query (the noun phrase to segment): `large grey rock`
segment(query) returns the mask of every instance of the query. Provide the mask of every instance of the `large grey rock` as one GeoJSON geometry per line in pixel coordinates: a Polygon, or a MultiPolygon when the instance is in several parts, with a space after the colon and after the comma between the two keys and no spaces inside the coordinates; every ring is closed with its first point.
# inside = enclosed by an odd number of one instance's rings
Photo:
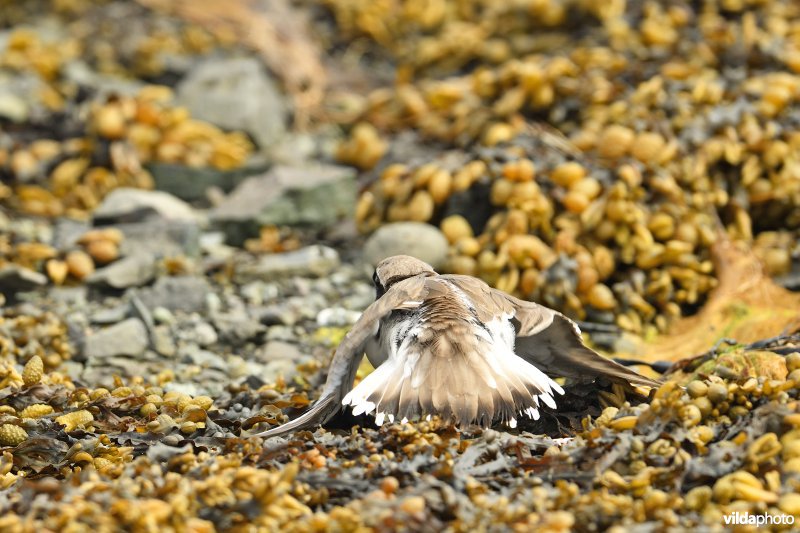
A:
{"type": "Polygon", "coordinates": [[[238,265],[235,274],[235,280],[239,283],[247,283],[258,280],[265,281],[270,281],[278,278],[292,276],[324,276],[339,266],[340,260],[338,252],[331,248],[320,245],[313,245],[301,249],[285,253],[266,255],[260,257],[257,262],[238,265]]]}
{"type": "Polygon", "coordinates": [[[21,266],[11,264],[0,269],[0,293],[12,293],[29,291],[46,285],[48,281],[47,277],[42,274],[21,266]]]}
{"type": "Polygon", "coordinates": [[[270,167],[266,160],[255,157],[248,161],[247,165],[233,170],[223,171],[209,167],[198,168],[175,164],[163,163],[152,163],[147,166],[152,175],[157,189],[174,195],[184,200],[191,201],[205,199],[208,188],[215,187],[227,192],[232,190],[247,177],[265,172],[270,167]]]}
{"type": "Polygon", "coordinates": [[[91,274],[86,280],[87,284],[118,289],[122,289],[144,285],[153,279],[156,269],[154,256],[148,253],[138,253],[119,260],[91,274]]]}
{"type": "Polygon", "coordinates": [[[191,206],[171,194],[161,191],[152,191],[130,188],[117,188],[105,197],[93,214],[93,218],[96,224],[107,224],[117,222],[136,222],[144,220],[155,215],[167,222],[197,222],[197,216],[191,206]]]}
{"type": "Polygon", "coordinates": [[[110,327],[100,330],[85,338],[82,351],[85,358],[89,360],[117,356],[128,356],[132,357],[140,355],[145,351],[148,345],[148,336],[146,328],[142,321],[136,318],[130,318],[110,327]]]}
{"type": "Polygon", "coordinates": [[[205,278],[194,276],[166,276],[158,279],[152,286],[139,290],[139,297],[144,304],[151,309],[160,307],[170,311],[201,312],[205,306],[206,296],[211,290],[211,286],[205,278]]]}
{"type": "Polygon", "coordinates": [[[238,244],[248,237],[257,235],[260,227],[269,224],[326,228],[352,213],[355,205],[357,188],[354,169],[332,165],[303,167],[276,167],[265,174],[249,178],[240,184],[221,204],[210,212],[210,220],[225,231],[230,241],[238,244]]]}
{"type": "Polygon", "coordinates": [[[177,103],[187,107],[195,118],[207,121],[227,129],[244,130],[251,134],[261,148],[268,147],[282,137],[285,133],[288,112],[282,94],[259,61],[253,58],[212,58],[199,63],[181,82],[177,88],[177,103]]]}
{"type": "Polygon", "coordinates": [[[447,257],[448,243],[443,233],[437,228],[429,224],[414,222],[398,222],[383,226],[373,233],[368,239],[364,247],[364,259],[374,266],[385,258],[395,255],[410,255],[428,263],[436,269],[443,265],[447,257]]]}

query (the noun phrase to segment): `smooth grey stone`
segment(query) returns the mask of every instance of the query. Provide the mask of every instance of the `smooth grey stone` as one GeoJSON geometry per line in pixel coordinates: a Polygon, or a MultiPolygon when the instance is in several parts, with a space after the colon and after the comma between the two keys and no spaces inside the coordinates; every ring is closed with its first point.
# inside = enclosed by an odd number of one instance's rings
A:
{"type": "Polygon", "coordinates": [[[106,325],[115,324],[122,321],[128,316],[129,310],[129,305],[119,305],[114,307],[101,309],[91,315],[90,320],[92,324],[101,325],[106,325]]]}
{"type": "Polygon", "coordinates": [[[137,253],[123,258],[94,272],[86,280],[86,284],[110,287],[116,289],[122,289],[144,285],[154,278],[156,270],[154,256],[148,253],[137,253]]]}
{"type": "Polygon", "coordinates": [[[172,194],[181,199],[188,201],[195,201],[205,199],[210,188],[215,187],[225,192],[229,192],[248,177],[265,172],[269,167],[268,161],[256,159],[248,161],[246,165],[236,169],[225,171],[218,170],[212,167],[196,168],[183,165],[164,163],[151,163],[146,166],[152,175],[157,189],[172,194]]]}
{"type": "Polygon", "coordinates": [[[135,222],[144,220],[154,215],[166,221],[175,222],[197,222],[197,216],[191,206],[171,194],[161,191],[154,191],[122,187],[115,189],[107,195],[93,213],[95,224],[107,224],[117,222],[135,222]]]}
{"type": "Polygon", "coordinates": [[[176,354],[177,349],[173,339],[172,331],[168,326],[160,325],[154,328],[151,338],[153,349],[160,354],[167,357],[171,357],[176,354]]]}
{"type": "Polygon", "coordinates": [[[167,308],[162,306],[155,306],[152,311],[152,315],[155,322],[159,324],[171,324],[175,322],[175,317],[173,313],[167,308]]]}
{"type": "Polygon", "coordinates": [[[47,285],[49,279],[43,274],[39,273],[27,268],[12,264],[0,268],[0,293],[7,293],[26,292],[47,285]]]}
{"type": "Polygon", "coordinates": [[[254,58],[210,58],[197,64],[177,86],[176,95],[177,103],[188,108],[194,118],[210,122],[226,129],[246,131],[251,134],[261,148],[268,147],[285,135],[288,118],[288,109],[282,93],[260,61],[254,58]]]}
{"type": "Polygon", "coordinates": [[[155,217],[141,222],[127,223],[118,223],[113,226],[122,231],[124,238],[119,249],[123,255],[145,252],[160,257],[183,255],[190,257],[196,257],[200,254],[199,240],[200,230],[196,221],[170,221],[166,223],[162,219],[155,217]]]}
{"type": "Polygon", "coordinates": [[[364,259],[374,266],[387,257],[398,255],[410,255],[428,263],[435,269],[440,268],[445,263],[449,246],[444,234],[437,228],[429,224],[414,222],[398,222],[382,226],[369,237],[364,247],[364,259]]]}
{"type": "Polygon", "coordinates": [[[147,331],[143,322],[137,318],[130,318],[109,327],[95,332],[84,339],[82,350],[83,356],[90,360],[107,358],[114,356],[138,356],[143,354],[149,344],[147,331]]]}
{"type": "Polygon", "coordinates": [[[256,351],[254,354],[255,359],[262,362],[267,362],[279,359],[287,359],[297,363],[305,356],[296,344],[279,340],[270,340],[256,351]]]}
{"type": "Polygon", "coordinates": [[[266,327],[258,321],[250,317],[244,312],[236,313],[221,313],[214,316],[213,321],[215,327],[219,333],[220,338],[227,344],[234,345],[242,345],[248,341],[257,339],[266,332],[266,327]]]}
{"type": "Polygon", "coordinates": [[[153,309],[160,307],[172,312],[178,311],[191,312],[202,312],[205,307],[206,295],[212,291],[211,286],[205,278],[186,275],[188,276],[167,276],[161,277],[150,287],[144,288],[138,291],[139,297],[146,307],[153,309]]]}
{"type": "Polygon", "coordinates": [[[209,212],[210,221],[225,232],[231,244],[241,244],[246,238],[257,236],[260,228],[265,225],[276,225],[301,226],[324,229],[351,215],[355,207],[357,193],[356,174],[352,168],[332,165],[316,165],[304,167],[279,166],[262,175],[251,177],[244,181],[219,205],[209,212]]]}
{"type": "Polygon", "coordinates": [[[185,363],[194,364],[206,368],[212,368],[224,371],[228,369],[228,365],[222,357],[210,351],[199,348],[195,346],[187,346],[179,350],[178,358],[185,363]]]}
{"type": "Polygon", "coordinates": [[[237,283],[246,283],[258,280],[265,281],[271,281],[281,277],[296,276],[325,276],[340,265],[340,260],[338,252],[331,248],[320,245],[312,245],[295,251],[261,256],[256,263],[238,265],[234,276],[237,283]]]}

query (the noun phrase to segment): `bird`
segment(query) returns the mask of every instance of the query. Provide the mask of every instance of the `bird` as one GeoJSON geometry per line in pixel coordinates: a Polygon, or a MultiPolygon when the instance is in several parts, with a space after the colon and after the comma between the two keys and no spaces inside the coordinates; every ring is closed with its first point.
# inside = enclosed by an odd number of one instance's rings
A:
{"type": "Polygon", "coordinates": [[[351,406],[354,414],[374,414],[376,423],[416,420],[436,415],[461,427],[478,425],[486,428],[500,421],[513,429],[522,416],[538,420],[542,404],[555,408],[564,390],[552,377],[561,377],[587,384],[599,378],[629,386],[657,387],[659,383],[598,354],[583,343],[580,330],[576,323],[557,311],[536,303],[518,299],[471,276],[437,273],[431,265],[411,256],[398,255],[384,259],[376,266],[373,277],[377,298],[363,313],[336,349],[321,395],[306,413],[282,425],[250,436],[273,437],[323,424],[346,406],[351,406]],[[354,386],[356,372],[365,353],[375,370],[354,386]]]}

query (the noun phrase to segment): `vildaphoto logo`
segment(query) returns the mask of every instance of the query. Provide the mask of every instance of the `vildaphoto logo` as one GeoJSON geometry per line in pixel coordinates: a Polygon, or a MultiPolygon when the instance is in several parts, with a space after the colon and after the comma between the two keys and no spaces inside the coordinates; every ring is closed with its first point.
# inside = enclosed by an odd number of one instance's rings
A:
{"type": "Polygon", "coordinates": [[[725,525],[754,525],[758,526],[771,525],[793,525],[795,521],[794,515],[784,514],[773,515],[765,514],[752,514],[748,512],[735,512],[723,516],[725,525]]]}

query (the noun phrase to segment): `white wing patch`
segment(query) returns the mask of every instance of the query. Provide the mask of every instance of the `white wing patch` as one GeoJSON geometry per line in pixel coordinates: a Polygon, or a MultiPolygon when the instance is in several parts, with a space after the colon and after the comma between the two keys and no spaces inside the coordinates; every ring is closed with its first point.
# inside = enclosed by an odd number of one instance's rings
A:
{"type": "MultiPolygon", "coordinates": [[[[382,350],[388,357],[342,399],[342,404],[352,406],[354,415],[375,413],[375,423],[380,427],[385,421],[394,422],[398,413],[387,411],[387,405],[397,405],[397,401],[392,402],[385,396],[387,390],[397,390],[397,380],[414,380],[408,384],[415,395],[426,392],[422,388],[431,386],[422,373],[414,374],[414,370],[420,363],[420,358],[432,356],[415,343],[415,339],[426,329],[424,320],[415,313],[410,320],[402,320],[391,323],[383,322],[379,343],[382,350]]],[[[525,383],[529,390],[534,389],[542,392],[530,396],[529,401],[521,407],[515,402],[517,406],[512,412],[506,410],[501,421],[513,429],[518,425],[518,416],[524,416],[537,421],[540,417],[539,407],[542,403],[552,408],[556,407],[555,394],[564,394],[563,389],[539,369],[514,353],[516,332],[511,321],[513,314],[505,312],[486,324],[480,324],[475,317],[471,318],[474,334],[479,340],[475,345],[476,353],[488,363],[488,375],[482,375],[485,394],[497,395],[501,381],[504,389],[525,383]]],[[[446,282],[456,296],[474,313],[474,305],[463,291],[454,284],[446,282]]],[[[403,308],[418,308],[424,302],[415,300],[409,300],[402,303],[403,308]]],[[[433,413],[422,410],[421,404],[416,416],[429,420],[433,413]]],[[[552,323],[552,316],[536,327],[537,331],[544,329],[552,323]]],[[[404,423],[409,420],[404,416],[400,422],[404,423]]],[[[456,395],[463,392],[449,391],[456,395]]]]}

